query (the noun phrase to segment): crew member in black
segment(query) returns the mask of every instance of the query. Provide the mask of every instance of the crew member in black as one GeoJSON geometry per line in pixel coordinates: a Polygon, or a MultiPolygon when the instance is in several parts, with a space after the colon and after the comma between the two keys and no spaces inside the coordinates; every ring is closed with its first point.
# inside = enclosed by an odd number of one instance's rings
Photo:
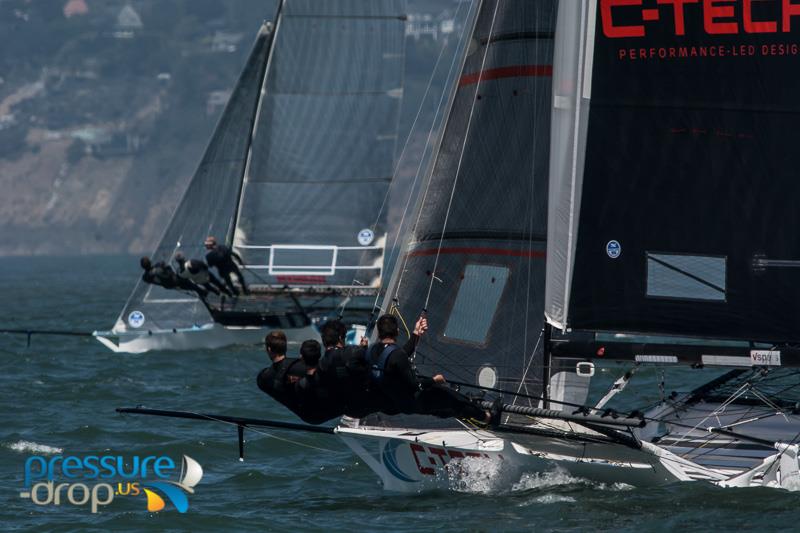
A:
{"type": "Polygon", "coordinates": [[[299,380],[295,386],[296,397],[298,404],[298,412],[301,413],[301,418],[308,423],[317,424],[334,419],[344,414],[344,408],[339,398],[331,394],[329,387],[323,382],[318,366],[321,355],[321,347],[319,342],[315,340],[307,340],[301,345],[300,354],[306,369],[306,375],[299,380]]]}
{"type": "Polygon", "coordinates": [[[380,341],[369,350],[369,362],[371,366],[371,384],[382,393],[388,406],[398,412],[406,414],[427,414],[445,418],[453,417],[472,420],[489,425],[499,418],[499,412],[494,414],[482,409],[465,396],[448,387],[445,379],[440,373],[430,378],[418,376],[409,358],[409,354],[413,353],[417,339],[427,331],[427,320],[423,317],[419,319],[415,327],[414,336],[404,348],[396,347],[396,341],[399,331],[397,319],[391,315],[383,315],[377,322],[378,336],[380,341]]]}
{"type": "Polygon", "coordinates": [[[306,373],[306,367],[301,359],[286,357],[287,339],[284,331],[276,330],[269,333],[265,339],[266,351],[272,362],[272,366],[264,369],[257,375],[257,384],[260,389],[286,407],[302,419],[303,417],[299,407],[295,390],[295,385],[306,373]]]}
{"type": "Polygon", "coordinates": [[[319,364],[319,384],[327,389],[332,401],[338,402],[342,413],[355,418],[359,418],[380,410],[381,406],[378,402],[378,397],[369,390],[369,367],[366,360],[367,338],[363,338],[360,346],[345,345],[346,327],[340,320],[332,320],[323,324],[320,329],[321,337],[326,351],[319,364]]]}
{"type": "Polygon", "coordinates": [[[250,293],[243,277],[234,259],[243,265],[244,264],[240,256],[225,245],[218,245],[215,236],[208,236],[205,241],[205,246],[208,251],[206,257],[206,261],[209,267],[216,267],[219,274],[222,279],[234,295],[239,295],[238,289],[233,283],[231,275],[235,274],[244,294],[250,293]]]}
{"type": "Polygon", "coordinates": [[[179,252],[175,254],[175,260],[178,266],[177,275],[179,278],[186,279],[198,285],[202,286],[208,291],[218,295],[221,293],[231,296],[233,295],[209,269],[204,261],[196,259],[187,260],[183,253],[179,252]]]}
{"type": "Polygon", "coordinates": [[[207,291],[190,280],[178,277],[172,267],[160,261],[152,265],[150,258],[146,256],[140,259],[140,265],[145,272],[142,274],[142,280],[148,283],[161,286],[167,289],[180,289],[194,291],[202,298],[206,297],[207,291]]]}

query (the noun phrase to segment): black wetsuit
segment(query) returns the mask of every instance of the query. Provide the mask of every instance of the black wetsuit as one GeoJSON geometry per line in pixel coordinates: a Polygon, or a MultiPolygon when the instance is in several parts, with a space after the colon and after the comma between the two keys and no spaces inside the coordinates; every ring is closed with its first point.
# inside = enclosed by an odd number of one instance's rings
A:
{"type": "Polygon", "coordinates": [[[260,389],[303,419],[295,389],[295,384],[306,375],[306,367],[301,359],[284,357],[281,361],[274,363],[269,367],[262,370],[257,377],[257,384],[260,389]]]}
{"type": "Polygon", "coordinates": [[[178,276],[171,267],[163,262],[157,262],[150,267],[142,276],[142,280],[148,283],[161,286],[167,289],[180,289],[193,291],[197,293],[201,298],[205,298],[207,291],[189,280],[178,276]]]}
{"type": "Polygon", "coordinates": [[[178,275],[180,278],[187,279],[203,287],[210,292],[219,295],[221,292],[229,295],[233,295],[209,269],[204,261],[196,259],[195,258],[178,265],[178,275]]]}
{"type": "Polygon", "coordinates": [[[341,413],[355,418],[359,418],[380,410],[383,406],[382,397],[374,393],[369,386],[369,366],[366,360],[366,347],[349,345],[342,347],[335,347],[327,349],[324,355],[320,360],[316,388],[324,388],[332,403],[336,403],[341,413]]]}
{"type": "Polygon", "coordinates": [[[303,420],[309,423],[318,424],[340,417],[344,414],[344,407],[338,397],[331,394],[331,390],[324,382],[318,369],[314,374],[307,374],[295,384],[295,393],[298,405],[298,412],[303,420]]]}
{"type": "MultiPolygon", "coordinates": [[[[471,418],[483,421],[487,413],[465,396],[445,385],[437,384],[430,378],[418,376],[410,361],[408,353],[413,352],[416,342],[415,336],[402,348],[395,348],[388,357],[383,368],[381,378],[372,378],[372,387],[377,389],[384,395],[386,404],[382,410],[388,414],[402,413],[407,414],[425,414],[445,418],[471,418]]],[[[369,354],[369,360],[373,368],[379,367],[381,355],[389,344],[379,343],[371,347],[369,354]]]]}
{"type": "Polygon", "coordinates": [[[226,246],[222,245],[218,245],[206,254],[206,261],[209,267],[216,267],[220,276],[233,294],[238,295],[239,291],[234,285],[230,275],[235,274],[245,294],[249,292],[243,277],[239,269],[234,260],[235,259],[242,263],[241,257],[226,246]]]}

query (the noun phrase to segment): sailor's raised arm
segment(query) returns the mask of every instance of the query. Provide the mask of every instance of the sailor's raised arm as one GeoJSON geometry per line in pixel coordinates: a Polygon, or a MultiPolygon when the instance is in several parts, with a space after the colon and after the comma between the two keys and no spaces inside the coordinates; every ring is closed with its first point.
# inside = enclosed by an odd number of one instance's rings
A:
{"type": "Polygon", "coordinates": [[[405,352],[410,355],[413,353],[420,338],[428,329],[428,323],[425,315],[419,317],[415,325],[412,335],[403,347],[405,352]]]}

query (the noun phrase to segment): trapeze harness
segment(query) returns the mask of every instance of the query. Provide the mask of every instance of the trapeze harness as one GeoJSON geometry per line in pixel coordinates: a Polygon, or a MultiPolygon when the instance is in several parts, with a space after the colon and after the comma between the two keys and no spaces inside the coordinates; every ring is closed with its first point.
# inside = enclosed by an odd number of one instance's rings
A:
{"type": "Polygon", "coordinates": [[[396,342],[385,346],[376,360],[370,355],[370,385],[374,384],[379,385],[383,383],[386,367],[388,360],[392,353],[398,349],[396,342]]]}

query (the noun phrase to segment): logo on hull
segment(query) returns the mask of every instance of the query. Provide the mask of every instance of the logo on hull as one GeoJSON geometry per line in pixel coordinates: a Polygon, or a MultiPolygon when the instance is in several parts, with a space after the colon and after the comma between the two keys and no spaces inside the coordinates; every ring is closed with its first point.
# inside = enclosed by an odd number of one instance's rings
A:
{"type": "MultiPolygon", "coordinates": [[[[429,446],[416,443],[409,443],[408,446],[418,471],[422,476],[436,476],[436,469],[445,469],[453,459],[476,458],[490,459],[488,454],[476,452],[464,452],[443,447],[429,446]]],[[[389,473],[399,480],[410,483],[415,483],[421,481],[417,474],[410,475],[403,471],[398,460],[397,453],[404,441],[392,439],[387,443],[381,455],[383,465],[389,473]],[[415,475],[418,478],[411,477],[415,475]]],[[[502,455],[498,455],[499,459],[503,459],[502,455]]]]}

